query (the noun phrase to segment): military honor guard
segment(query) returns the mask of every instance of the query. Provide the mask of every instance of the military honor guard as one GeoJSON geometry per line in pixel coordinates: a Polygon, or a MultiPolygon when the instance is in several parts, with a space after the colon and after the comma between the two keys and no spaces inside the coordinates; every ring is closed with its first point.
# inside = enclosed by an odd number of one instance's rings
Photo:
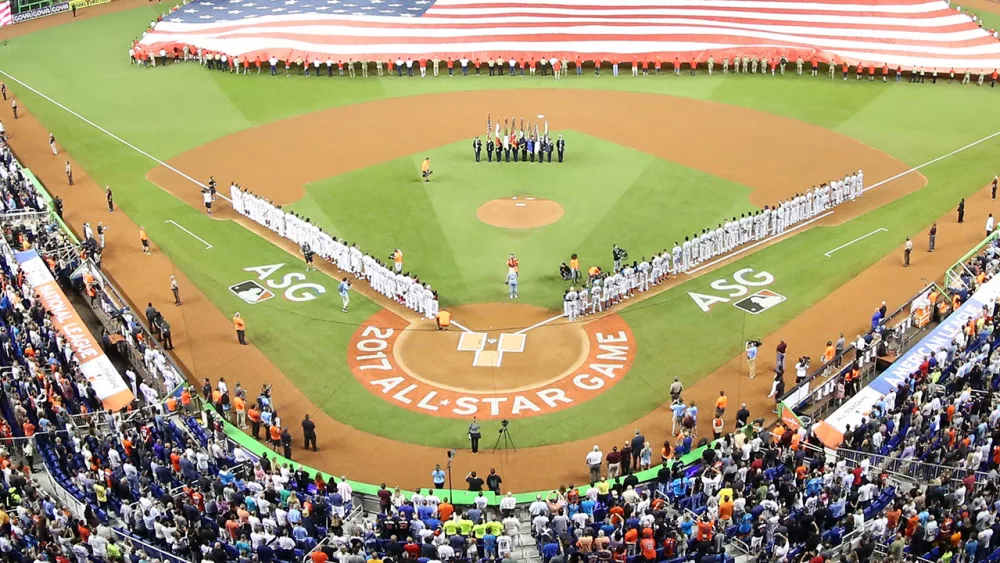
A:
{"type": "Polygon", "coordinates": [[[481,161],[482,141],[478,137],[473,140],[472,146],[475,156],[476,163],[481,161]]]}
{"type": "MultiPolygon", "coordinates": [[[[552,152],[558,153],[558,163],[563,161],[565,149],[565,141],[560,134],[556,140],[549,136],[547,121],[544,125],[544,132],[540,132],[538,123],[528,123],[526,129],[523,117],[518,128],[516,118],[505,119],[503,129],[498,120],[495,125],[488,114],[485,143],[488,162],[492,162],[495,154],[497,162],[510,162],[513,157],[513,162],[552,162],[552,152]]],[[[477,137],[471,141],[475,161],[480,163],[484,141],[477,137]]]]}

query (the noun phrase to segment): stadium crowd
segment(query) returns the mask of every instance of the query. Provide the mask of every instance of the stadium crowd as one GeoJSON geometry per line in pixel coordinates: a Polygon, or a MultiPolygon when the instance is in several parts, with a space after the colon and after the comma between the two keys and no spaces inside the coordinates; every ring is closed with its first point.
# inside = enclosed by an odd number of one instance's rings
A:
{"type": "Polygon", "coordinates": [[[384,261],[359,249],[356,243],[342,241],[332,236],[306,218],[295,213],[282,210],[280,206],[233,183],[230,187],[230,198],[234,209],[242,215],[298,245],[308,263],[312,258],[312,254],[316,254],[342,271],[368,282],[372,289],[390,299],[403,305],[429,319],[435,318],[439,310],[438,294],[429,283],[422,282],[418,275],[403,270],[403,252],[397,248],[384,261]]]}
{"type": "Polygon", "coordinates": [[[723,256],[745,245],[780,235],[799,224],[812,219],[832,208],[860,197],[864,190],[864,172],[859,170],[845,175],[843,179],[830,181],[757,211],[742,214],[719,223],[716,228],[706,228],[678,242],[669,250],[665,248],[648,259],[644,255],[640,260],[629,263],[627,250],[614,245],[612,249],[613,268],[607,272],[597,265],[588,268],[586,280],[582,280],[576,255],[572,259],[576,266],[572,268],[563,264],[560,275],[575,284],[564,292],[564,313],[570,319],[603,311],[635,295],[636,291],[644,292],[671,276],[687,272],[701,264],[719,256],[723,256]]]}

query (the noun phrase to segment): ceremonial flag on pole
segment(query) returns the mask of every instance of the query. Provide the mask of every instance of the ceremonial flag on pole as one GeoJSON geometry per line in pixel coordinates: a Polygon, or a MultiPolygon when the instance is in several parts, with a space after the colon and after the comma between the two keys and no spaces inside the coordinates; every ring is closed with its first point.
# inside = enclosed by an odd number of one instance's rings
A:
{"type": "Polygon", "coordinates": [[[496,146],[500,147],[500,127],[499,120],[495,125],[495,131],[494,135],[495,141],[496,146]]]}
{"type": "Polygon", "coordinates": [[[548,137],[548,124],[547,120],[545,120],[544,125],[544,133],[545,137],[548,137]]]}

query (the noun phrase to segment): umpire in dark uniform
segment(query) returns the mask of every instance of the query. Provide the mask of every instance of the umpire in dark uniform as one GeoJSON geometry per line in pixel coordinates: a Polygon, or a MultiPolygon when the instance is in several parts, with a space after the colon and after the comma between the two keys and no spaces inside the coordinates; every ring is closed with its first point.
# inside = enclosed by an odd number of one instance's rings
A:
{"type": "Polygon", "coordinates": [[[482,142],[477,136],[472,143],[472,147],[474,151],[476,163],[481,161],[482,142]]]}
{"type": "Polygon", "coordinates": [[[487,140],[486,147],[488,162],[491,162],[492,160],[494,149],[494,145],[493,141],[488,138],[487,140]]]}
{"type": "Polygon", "coordinates": [[[558,155],[558,162],[562,163],[563,161],[565,146],[565,141],[560,134],[555,144],[558,155]]]}
{"type": "Polygon", "coordinates": [[[308,414],[306,414],[301,424],[302,425],[304,440],[304,449],[310,449],[311,444],[312,451],[317,452],[315,424],[310,418],[308,414]]]}

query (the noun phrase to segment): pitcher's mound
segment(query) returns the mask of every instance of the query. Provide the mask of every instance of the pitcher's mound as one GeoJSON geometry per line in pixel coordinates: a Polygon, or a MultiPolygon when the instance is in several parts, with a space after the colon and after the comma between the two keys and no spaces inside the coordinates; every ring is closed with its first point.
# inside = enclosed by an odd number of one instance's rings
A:
{"type": "Polygon", "coordinates": [[[560,219],[565,212],[559,203],[550,200],[531,197],[512,197],[488,201],[477,209],[477,217],[483,222],[496,227],[512,229],[525,229],[541,227],[554,223],[560,219]]]}

